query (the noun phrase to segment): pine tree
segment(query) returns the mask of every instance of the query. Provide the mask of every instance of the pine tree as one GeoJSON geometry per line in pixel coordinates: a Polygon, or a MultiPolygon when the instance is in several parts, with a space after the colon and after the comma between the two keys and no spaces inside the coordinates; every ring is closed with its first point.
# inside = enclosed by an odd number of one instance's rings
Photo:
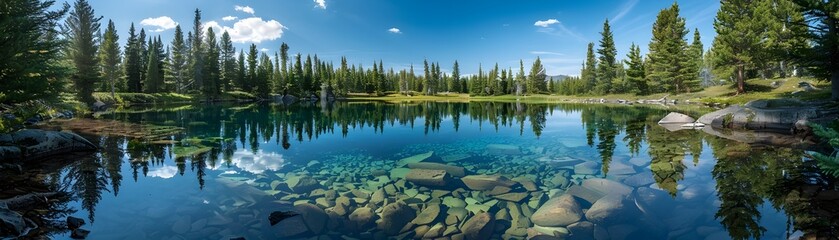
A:
{"type": "Polygon", "coordinates": [[[221,38],[220,46],[221,62],[222,62],[220,84],[224,91],[232,91],[232,86],[235,81],[237,73],[236,68],[236,58],[235,47],[234,47],[229,34],[227,31],[224,31],[221,38]]]}
{"type": "Polygon", "coordinates": [[[275,89],[279,92],[286,94],[289,88],[289,81],[290,83],[289,73],[287,68],[288,64],[288,53],[289,47],[284,41],[280,47],[281,67],[280,65],[281,73],[280,80],[279,89],[275,89]]]}
{"type": "Polygon", "coordinates": [[[129,36],[125,48],[125,58],[124,71],[126,76],[127,88],[128,92],[142,92],[141,72],[141,68],[146,66],[141,66],[142,61],[140,56],[141,52],[140,45],[140,41],[135,33],[134,25],[132,22],[129,32],[129,36]]]}
{"type": "Polygon", "coordinates": [[[626,71],[626,78],[629,85],[628,91],[640,95],[644,95],[649,94],[645,78],[645,73],[643,60],[640,51],[640,47],[632,43],[629,53],[626,55],[629,60],[625,60],[625,64],[627,64],[628,68],[626,71]]]}
{"type": "MultiPolygon", "coordinates": [[[[811,29],[813,33],[809,35],[810,39],[813,43],[813,48],[804,50],[796,55],[797,61],[808,67],[810,71],[814,73],[816,77],[830,80],[832,92],[831,99],[834,101],[839,101],[839,2],[835,1],[799,0],[793,1],[800,6],[804,13],[805,18],[811,22],[815,22],[815,27],[811,29]]],[[[808,26],[802,21],[797,24],[808,26]]]]}
{"type": "Polygon", "coordinates": [[[603,30],[601,33],[600,47],[597,51],[599,56],[597,70],[597,83],[594,91],[600,94],[607,94],[615,92],[612,83],[616,80],[617,66],[616,58],[617,52],[614,43],[613,34],[612,34],[608,20],[606,20],[603,26],[603,30]]]}
{"type": "Polygon", "coordinates": [[[714,22],[714,26],[717,33],[713,46],[717,65],[730,65],[734,67],[734,74],[737,84],[737,93],[744,93],[747,70],[752,64],[751,60],[756,56],[755,50],[760,49],[760,44],[762,33],[761,25],[753,22],[757,19],[754,2],[746,0],[723,0],[714,22]]]}
{"type": "Polygon", "coordinates": [[[139,79],[140,85],[136,92],[142,92],[147,78],[146,73],[147,75],[148,55],[148,45],[146,41],[147,37],[145,31],[141,28],[138,38],[137,45],[139,60],[139,71],[140,81],[139,79]]]}
{"type": "Polygon", "coordinates": [[[460,73],[458,61],[455,61],[453,65],[452,72],[451,81],[449,81],[449,91],[459,92],[461,91],[458,87],[458,83],[460,79],[460,73]]]}
{"type": "Polygon", "coordinates": [[[255,85],[257,74],[257,70],[258,52],[255,44],[251,44],[249,50],[247,57],[247,72],[243,86],[243,91],[253,93],[255,94],[255,85]]]}
{"type": "Polygon", "coordinates": [[[2,43],[0,50],[0,90],[0,103],[17,103],[37,99],[46,99],[55,100],[59,96],[58,92],[62,90],[64,81],[69,69],[61,64],[60,50],[62,45],[57,36],[59,32],[56,27],[56,23],[70,10],[68,5],[53,7],[54,1],[23,0],[19,1],[3,1],[0,5],[0,27],[2,43]],[[36,49],[40,51],[29,51],[36,49]]]}
{"type": "Polygon", "coordinates": [[[246,71],[247,69],[245,63],[246,62],[245,57],[243,50],[240,50],[240,52],[238,56],[237,63],[236,71],[237,71],[236,77],[236,81],[235,82],[237,87],[241,90],[247,92],[249,92],[249,90],[247,82],[247,76],[246,71]]]}
{"type": "Polygon", "coordinates": [[[581,76],[582,80],[586,83],[586,88],[585,86],[586,91],[595,91],[595,87],[597,86],[597,61],[594,52],[594,43],[589,43],[587,47],[586,62],[585,60],[584,66],[581,72],[581,76]]]}
{"type": "Polygon", "coordinates": [[[191,67],[193,89],[198,90],[202,89],[204,85],[204,78],[203,74],[204,70],[204,63],[205,59],[204,54],[203,38],[204,34],[202,25],[201,20],[201,11],[196,8],[194,15],[194,24],[192,33],[191,50],[191,67]]]}
{"type": "Polygon", "coordinates": [[[170,61],[168,65],[168,73],[176,93],[183,93],[185,90],[187,79],[187,66],[186,60],[188,52],[186,44],[183,38],[183,33],[179,24],[175,29],[175,35],[171,45],[172,48],[171,53],[170,61]]]}
{"type": "Polygon", "coordinates": [[[94,102],[93,93],[95,86],[100,79],[99,72],[99,61],[97,57],[98,45],[99,40],[96,35],[100,30],[100,21],[102,17],[96,17],[92,6],[85,0],[77,0],[74,4],[73,9],[65,22],[64,26],[65,36],[69,43],[67,54],[72,61],[75,68],[71,77],[77,90],[77,96],[80,101],[85,104],[91,104],[94,102]]]}
{"type": "Polygon", "coordinates": [[[684,84],[684,88],[686,92],[698,91],[701,87],[700,82],[700,73],[703,63],[703,54],[704,52],[699,31],[698,29],[695,29],[692,43],[689,47],[687,52],[689,61],[688,65],[689,66],[685,68],[687,72],[685,74],[684,84]]]}
{"type": "Polygon", "coordinates": [[[212,100],[217,99],[221,92],[220,79],[221,75],[220,62],[220,57],[221,51],[215,34],[213,28],[207,28],[206,35],[206,40],[205,47],[206,51],[204,56],[203,67],[204,67],[202,75],[204,84],[201,89],[205,99],[212,100]]]}
{"type": "Polygon", "coordinates": [[[515,95],[520,95],[525,94],[525,90],[524,87],[527,81],[523,65],[523,60],[520,59],[520,68],[515,80],[516,81],[515,88],[515,95]]]}
{"type": "Polygon", "coordinates": [[[312,59],[310,55],[307,55],[307,56],[304,63],[303,82],[302,81],[303,93],[307,96],[308,96],[313,93],[312,92],[314,88],[313,83],[313,70],[312,59]]]}
{"type": "Polygon", "coordinates": [[[123,89],[122,84],[119,64],[121,63],[120,48],[118,41],[119,37],[116,31],[113,21],[109,20],[107,28],[103,36],[101,47],[99,55],[101,70],[101,75],[104,80],[103,83],[104,83],[100,89],[106,91],[110,91],[112,98],[115,98],[115,92],[119,89],[123,89]]]}
{"type": "Polygon", "coordinates": [[[273,67],[270,58],[263,52],[260,57],[260,62],[254,82],[255,88],[255,95],[263,99],[269,98],[271,94],[271,88],[269,80],[273,71],[273,67]]]}
{"type": "Polygon", "coordinates": [[[788,73],[792,70],[788,65],[789,60],[794,60],[795,54],[809,48],[807,36],[808,32],[807,24],[804,24],[805,20],[803,13],[799,10],[797,5],[790,0],[775,0],[774,8],[768,16],[770,20],[766,22],[769,24],[766,35],[766,44],[772,56],[772,59],[778,64],[778,71],[781,78],[786,78],[788,73]]]}
{"type": "Polygon", "coordinates": [[[690,71],[687,44],[685,37],[689,32],[685,27],[685,19],[679,16],[679,6],[675,2],[671,7],[661,10],[658,15],[652,30],[653,36],[649,46],[649,61],[646,66],[650,73],[646,75],[651,93],[665,92],[681,93],[684,89],[684,84],[685,80],[694,76],[690,71]]]}
{"type": "Polygon", "coordinates": [[[536,94],[542,91],[546,91],[545,86],[546,88],[546,73],[544,68],[539,57],[537,57],[532,66],[530,70],[530,73],[527,78],[527,90],[529,94],[536,94]]]}
{"type": "Polygon", "coordinates": [[[423,93],[426,95],[432,95],[432,87],[433,89],[431,82],[431,74],[428,63],[427,59],[425,59],[424,62],[424,69],[423,84],[424,90],[423,88],[423,93]]]}
{"type": "Polygon", "coordinates": [[[297,95],[301,96],[305,93],[305,89],[304,89],[302,84],[303,80],[303,67],[301,63],[301,60],[302,56],[299,52],[296,56],[294,66],[293,76],[290,78],[297,95]]]}
{"type": "Polygon", "coordinates": [[[159,73],[160,66],[158,60],[157,62],[158,56],[157,46],[156,42],[150,42],[148,54],[149,54],[146,69],[146,76],[145,83],[143,86],[143,92],[148,93],[158,93],[161,91],[162,79],[163,76],[160,76],[159,73]]]}

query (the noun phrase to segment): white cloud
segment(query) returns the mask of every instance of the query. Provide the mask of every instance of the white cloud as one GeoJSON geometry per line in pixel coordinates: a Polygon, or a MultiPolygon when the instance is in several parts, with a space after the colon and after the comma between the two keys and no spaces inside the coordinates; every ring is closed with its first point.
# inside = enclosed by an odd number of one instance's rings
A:
{"type": "Polygon", "coordinates": [[[243,6],[235,5],[234,9],[235,11],[239,11],[251,14],[255,14],[255,13],[254,9],[248,6],[243,6]]]}
{"type": "Polygon", "coordinates": [[[283,30],[288,29],[276,20],[270,20],[266,21],[259,17],[243,18],[234,23],[232,27],[220,25],[217,21],[211,21],[204,24],[208,27],[213,27],[215,31],[220,33],[226,31],[227,31],[233,42],[242,43],[252,42],[253,43],[259,43],[266,40],[274,40],[282,37],[283,30]]]}
{"type": "Polygon", "coordinates": [[[161,32],[166,30],[175,28],[178,24],[177,22],[176,22],[171,18],[167,16],[160,16],[162,17],[152,18],[148,18],[144,19],[139,23],[144,26],[150,26],[156,27],[158,28],[154,29],[150,31],[157,32],[161,32]]]}
{"type": "Polygon", "coordinates": [[[177,167],[173,166],[163,166],[159,168],[151,170],[148,172],[147,176],[152,177],[156,177],[166,179],[174,177],[177,173],[178,171],[177,167]]]}
{"type": "Polygon", "coordinates": [[[393,27],[395,28],[392,28],[388,29],[388,33],[389,32],[393,33],[398,34],[402,33],[400,29],[393,27]]]}
{"type": "Polygon", "coordinates": [[[529,53],[536,55],[551,55],[564,56],[565,54],[557,52],[543,51],[532,51],[529,53]]]}
{"type": "Polygon", "coordinates": [[[326,5],[325,0],[314,0],[315,4],[316,3],[315,7],[317,8],[326,9],[326,5]]]}
{"type": "Polygon", "coordinates": [[[239,150],[234,153],[231,162],[237,167],[244,171],[256,174],[259,174],[267,170],[275,171],[280,169],[284,164],[284,159],[281,154],[273,153],[266,153],[260,150],[256,153],[245,150],[239,150]]]}
{"type": "Polygon", "coordinates": [[[222,20],[225,21],[232,21],[237,19],[237,17],[233,16],[225,16],[227,17],[223,17],[222,20]]]}
{"type": "Polygon", "coordinates": [[[260,51],[263,52],[267,52],[270,50],[267,48],[261,48],[260,51]]]}
{"type": "Polygon", "coordinates": [[[633,0],[624,4],[618,14],[609,21],[613,23],[617,22],[630,12],[639,1],[640,0],[633,0]]]}
{"type": "Polygon", "coordinates": [[[559,21],[555,19],[550,19],[546,20],[540,20],[535,22],[534,25],[535,26],[543,27],[547,27],[553,24],[555,24],[559,23],[559,21]]]}

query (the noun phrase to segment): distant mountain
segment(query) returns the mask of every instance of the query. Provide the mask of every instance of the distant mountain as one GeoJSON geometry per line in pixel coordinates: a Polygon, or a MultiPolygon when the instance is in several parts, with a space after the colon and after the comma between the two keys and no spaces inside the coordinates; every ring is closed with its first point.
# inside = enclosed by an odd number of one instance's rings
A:
{"type": "Polygon", "coordinates": [[[552,81],[562,81],[570,77],[571,76],[563,75],[558,75],[554,76],[548,76],[548,79],[552,81]]]}

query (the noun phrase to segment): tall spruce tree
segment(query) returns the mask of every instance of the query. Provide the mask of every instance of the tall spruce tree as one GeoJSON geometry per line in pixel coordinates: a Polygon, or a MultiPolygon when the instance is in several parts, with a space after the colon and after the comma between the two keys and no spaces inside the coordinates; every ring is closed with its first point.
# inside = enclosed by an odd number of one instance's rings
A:
{"type": "Polygon", "coordinates": [[[224,31],[221,38],[220,43],[221,65],[221,80],[220,84],[224,91],[231,91],[236,78],[237,73],[236,68],[236,55],[235,48],[232,43],[231,38],[228,32],[224,31]]]}
{"type": "Polygon", "coordinates": [[[145,32],[142,27],[138,36],[137,48],[139,59],[139,68],[140,84],[138,88],[137,92],[143,92],[143,87],[147,78],[146,73],[147,75],[148,53],[148,49],[149,45],[147,41],[146,42],[147,37],[145,32]]]}
{"type": "Polygon", "coordinates": [[[752,60],[758,53],[756,52],[761,49],[761,41],[763,34],[763,30],[762,25],[753,22],[762,18],[757,17],[756,7],[754,1],[744,0],[723,0],[714,22],[714,27],[717,33],[713,44],[714,52],[716,59],[716,65],[729,65],[734,67],[734,74],[736,81],[736,87],[738,95],[745,92],[745,80],[748,78],[747,71],[753,65],[752,60]]]}
{"type": "Polygon", "coordinates": [[[809,46],[807,37],[808,31],[808,24],[805,23],[805,18],[803,12],[799,10],[799,6],[790,0],[774,0],[774,4],[770,14],[768,14],[769,19],[766,36],[766,40],[767,46],[777,66],[778,73],[781,78],[786,78],[788,74],[794,72],[792,67],[789,66],[789,61],[794,60],[795,54],[808,50],[809,46]]]}
{"type": "Polygon", "coordinates": [[[173,87],[175,92],[180,93],[184,93],[187,77],[187,63],[186,59],[188,54],[186,43],[184,42],[183,33],[179,24],[175,29],[175,35],[171,45],[171,52],[170,61],[168,65],[168,72],[170,80],[174,86],[173,87]]]}
{"type": "Polygon", "coordinates": [[[0,45],[0,91],[0,103],[17,103],[37,99],[55,99],[59,96],[58,92],[62,90],[65,76],[69,73],[67,67],[59,63],[61,58],[60,51],[62,43],[58,38],[57,22],[70,10],[68,5],[53,7],[54,1],[26,0],[18,1],[3,1],[0,5],[0,45]]]}
{"type": "Polygon", "coordinates": [[[678,4],[674,3],[671,7],[663,9],[659,13],[653,26],[652,33],[653,37],[649,45],[649,60],[646,66],[650,73],[646,75],[651,93],[662,92],[668,92],[679,93],[685,90],[684,84],[685,80],[695,76],[690,73],[688,47],[685,37],[689,32],[685,27],[685,19],[679,16],[680,10],[678,4]]]}
{"type": "Polygon", "coordinates": [[[687,51],[689,63],[685,69],[685,78],[683,83],[685,92],[693,92],[698,91],[701,87],[701,82],[700,73],[703,63],[703,58],[704,48],[702,43],[700,34],[698,28],[694,30],[693,40],[687,51]]]}
{"type": "Polygon", "coordinates": [[[159,70],[161,67],[156,59],[158,59],[157,42],[152,41],[149,47],[146,69],[146,77],[145,82],[143,86],[143,92],[148,93],[157,93],[161,92],[162,88],[163,80],[162,82],[163,76],[159,75],[159,70]]]}
{"type": "Polygon", "coordinates": [[[449,85],[449,91],[460,92],[460,88],[459,90],[458,88],[460,77],[460,73],[458,61],[455,61],[453,65],[452,72],[451,80],[448,85],[449,85]]]}
{"type": "Polygon", "coordinates": [[[85,104],[92,104],[94,101],[93,94],[96,84],[100,81],[99,70],[99,61],[97,57],[98,45],[99,40],[97,34],[100,30],[100,21],[102,17],[96,17],[92,6],[85,0],[76,0],[72,10],[63,27],[66,34],[66,38],[69,43],[67,51],[67,55],[72,61],[74,68],[71,78],[77,90],[77,96],[80,101],[85,104]]]}
{"type": "Polygon", "coordinates": [[[538,56],[535,61],[534,61],[530,70],[530,73],[527,78],[527,92],[530,94],[536,94],[542,91],[546,91],[546,72],[541,62],[541,60],[538,56]]]}
{"type": "Polygon", "coordinates": [[[627,83],[629,84],[628,91],[639,95],[645,95],[649,93],[647,88],[647,84],[645,78],[645,73],[643,60],[640,51],[640,47],[632,43],[630,50],[625,61],[628,67],[626,71],[626,75],[627,83]]]}
{"type": "Polygon", "coordinates": [[[617,70],[618,66],[616,60],[617,51],[615,46],[612,32],[608,20],[606,20],[603,25],[603,29],[601,33],[601,39],[599,43],[600,48],[597,51],[599,56],[598,60],[596,85],[595,92],[599,94],[607,94],[615,92],[612,84],[617,78],[617,70]]]}
{"type": "Polygon", "coordinates": [[[246,62],[245,55],[242,49],[240,52],[238,56],[237,63],[236,72],[237,70],[235,84],[237,88],[243,91],[248,91],[247,88],[247,75],[246,73],[247,69],[245,63],[246,62]]]}
{"type": "Polygon", "coordinates": [[[101,75],[104,81],[100,89],[111,93],[111,97],[115,99],[115,92],[119,89],[123,89],[121,78],[120,64],[121,60],[120,53],[120,47],[118,42],[119,38],[116,29],[112,20],[109,20],[108,25],[102,39],[102,41],[99,53],[99,57],[101,69],[101,75]]]}
{"type": "Polygon", "coordinates": [[[271,75],[273,71],[273,67],[270,59],[266,53],[262,53],[260,57],[260,63],[257,72],[254,83],[255,87],[255,95],[263,99],[269,98],[271,94],[271,88],[270,81],[271,75]]]}
{"type": "Polygon", "coordinates": [[[806,23],[811,23],[809,39],[813,42],[813,48],[801,51],[796,55],[797,61],[805,66],[819,78],[830,80],[832,87],[831,99],[834,101],[839,101],[839,1],[799,0],[794,0],[795,3],[799,5],[804,12],[805,19],[805,23],[797,23],[803,25],[806,23]]]}
{"type": "Polygon", "coordinates": [[[204,60],[205,62],[203,40],[204,32],[201,21],[201,11],[196,8],[194,15],[192,38],[190,49],[191,63],[191,82],[193,86],[192,89],[197,90],[201,90],[204,85],[204,78],[203,74],[204,70],[204,60]]]}
{"type": "Polygon", "coordinates": [[[289,88],[290,77],[289,79],[288,62],[289,58],[288,53],[289,47],[284,41],[280,47],[280,53],[281,63],[280,70],[281,68],[280,79],[280,83],[277,92],[280,92],[286,95],[289,88]]]}
{"type": "Polygon", "coordinates": [[[257,75],[258,53],[257,49],[255,44],[251,44],[247,56],[247,73],[245,78],[245,82],[243,85],[243,91],[253,93],[257,93],[253,90],[255,90],[255,84],[257,75]]]}
{"type": "Polygon", "coordinates": [[[597,60],[594,51],[594,43],[589,43],[587,47],[586,61],[585,62],[583,68],[581,72],[581,76],[582,80],[586,83],[586,91],[594,92],[597,85],[597,60]]]}
{"type": "Polygon", "coordinates": [[[141,61],[139,44],[140,46],[140,41],[135,33],[134,25],[132,22],[129,32],[129,37],[126,44],[124,52],[125,52],[125,57],[124,72],[126,80],[128,92],[138,92],[142,91],[141,74],[141,61]]]}
{"type": "Polygon", "coordinates": [[[203,79],[202,93],[205,99],[212,100],[217,99],[221,92],[220,77],[221,79],[220,58],[221,51],[213,28],[207,28],[206,35],[205,51],[203,65],[204,68],[202,73],[203,79]]]}
{"type": "Polygon", "coordinates": [[[526,93],[524,88],[527,81],[527,77],[526,77],[523,65],[523,61],[524,60],[520,59],[520,68],[515,80],[516,81],[515,88],[515,95],[521,95],[526,93]]]}

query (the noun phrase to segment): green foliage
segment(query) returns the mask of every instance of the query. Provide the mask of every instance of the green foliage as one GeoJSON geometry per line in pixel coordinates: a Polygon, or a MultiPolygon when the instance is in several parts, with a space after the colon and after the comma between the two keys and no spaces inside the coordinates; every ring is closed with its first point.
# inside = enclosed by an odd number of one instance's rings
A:
{"type": "Polygon", "coordinates": [[[694,68],[690,66],[689,50],[685,37],[689,31],[685,29],[685,19],[680,16],[680,12],[678,4],[674,3],[671,7],[663,9],[659,13],[653,26],[652,33],[653,37],[649,45],[649,59],[646,63],[645,69],[649,71],[646,76],[650,92],[656,93],[663,92],[679,93],[686,92],[687,88],[685,83],[694,79],[698,78],[698,72],[693,72],[694,68]]]}
{"type": "Polygon", "coordinates": [[[77,96],[80,101],[85,104],[93,104],[93,99],[92,94],[96,85],[100,79],[99,72],[99,61],[96,54],[99,48],[97,35],[100,30],[99,20],[103,17],[96,17],[92,6],[85,0],[77,0],[74,4],[73,10],[70,13],[63,26],[65,36],[69,43],[67,51],[67,55],[72,62],[74,67],[73,73],[71,77],[77,91],[77,96]]]}
{"type": "Polygon", "coordinates": [[[530,74],[528,76],[526,81],[527,85],[526,89],[529,94],[536,94],[547,90],[546,79],[547,76],[546,71],[543,66],[539,57],[537,57],[532,66],[530,70],[530,74]]]}
{"type": "Polygon", "coordinates": [[[814,134],[820,138],[833,148],[833,153],[825,154],[817,152],[809,152],[813,157],[822,171],[835,177],[839,177],[839,132],[835,129],[830,128],[812,123],[808,125],[812,128],[814,134]]]}
{"type": "Polygon", "coordinates": [[[99,52],[99,56],[101,68],[102,84],[99,91],[107,91],[114,92],[118,89],[124,89],[119,65],[121,61],[120,52],[120,47],[118,43],[119,38],[115,27],[113,21],[109,20],[107,28],[103,36],[101,47],[99,52]]]}
{"type": "Polygon", "coordinates": [[[799,0],[792,0],[804,11],[804,21],[795,23],[799,25],[810,26],[811,31],[806,35],[813,44],[812,49],[804,49],[795,54],[795,59],[800,63],[807,67],[817,77],[831,81],[831,99],[835,101],[839,101],[839,1],[799,0]]]}
{"type": "Polygon", "coordinates": [[[171,52],[167,66],[167,74],[166,78],[173,87],[174,92],[181,93],[185,92],[187,81],[187,63],[186,59],[188,53],[186,44],[183,38],[183,33],[179,24],[175,29],[175,36],[171,44],[171,52]]]}
{"type": "Polygon", "coordinates": [[[642,57],[640,53],[640,47],[633,43],[627,56],[628,60],[623,61],[628,65],[628,69],[626,71],[626,76],[627,82],[629,86],[626,90],[627,92],[634,93],[640,95],[645,95],[649,93],[649,92],[645,78],[645,72],[644,65],[642,57]]]}
{"type": "Polygon", "coordinates": [[[211,100],[217,99],[222,90],[220,82],[221,73],[220,64],[220,49],[213,28],[208,28],[206,35],[206,42],[205,44],[206,48],[203,73],[203,86],[201,86],[202,93],[206,99],[211,100]]]}
{"type": "Polygon", "coordinates": [[[607,94],[616,92],[612,82],[617,81],[617,75],[618,67],[616,59],[617,52],[608,20],[606,20],[603,26],[603,30],[601,33],[600,47],[597,51],[599,56],[597,70],[597,79],[594,91],[599,94],[607,94]]]}
{"type": "Polygon", "coordinates": [[[717,32],[717,36],[714,40],[713,48],[716,65],[727,66],[733,66],[734,70],[733,74],[737,81],[737,93],[745,93],[745,80],[747,79],[746,72],[747,68],[754,64],[752,61],[760,51],[760,44],[763,27],[755,21],[762,19],[759,17],[760,10],[753,1],[743,0],[726,0],[721,2],[721,7],[717,14],[714,26],[717,32]]]}
{"type": "Polygon", "coordinates": [[[582,80],[586,83],[585,88],[588,92],[594,89],[597,83],[597,70],[596,72],[597,62],[593,49],[594,47],[594,43],[588,43],[587,49],[586,60],[581,71],[581,76],[582,80]]]}
{"type": "Polygon", "coordinates": [[[142,62],[140,56],[142,54],[140,46],[144,40],[140,40],[135,33],[134,25],[132,22],[129,32],[129,36],[125,48],[125,55],[124,72],[127,84],[127,91],[132,92],[141,92],[142,90],[141,74],[142,70],[142,62]]]}
{"type": "Polygon", "coordinates": [[[36,99],[54,99],[63,88],[65,77],[68,73],[68,68],[60,64],[59,59],[61,58],[60,49],[63,42],[57,38],[56,22],[63,17],[68,10],[68,6],[51,9],[55,1],[25,0],[8,0],[0,4],[0,28],[3,32],[0,36],[2,44],[0,48],[0,88],[0,103],[18,103],[36,99]]]}

